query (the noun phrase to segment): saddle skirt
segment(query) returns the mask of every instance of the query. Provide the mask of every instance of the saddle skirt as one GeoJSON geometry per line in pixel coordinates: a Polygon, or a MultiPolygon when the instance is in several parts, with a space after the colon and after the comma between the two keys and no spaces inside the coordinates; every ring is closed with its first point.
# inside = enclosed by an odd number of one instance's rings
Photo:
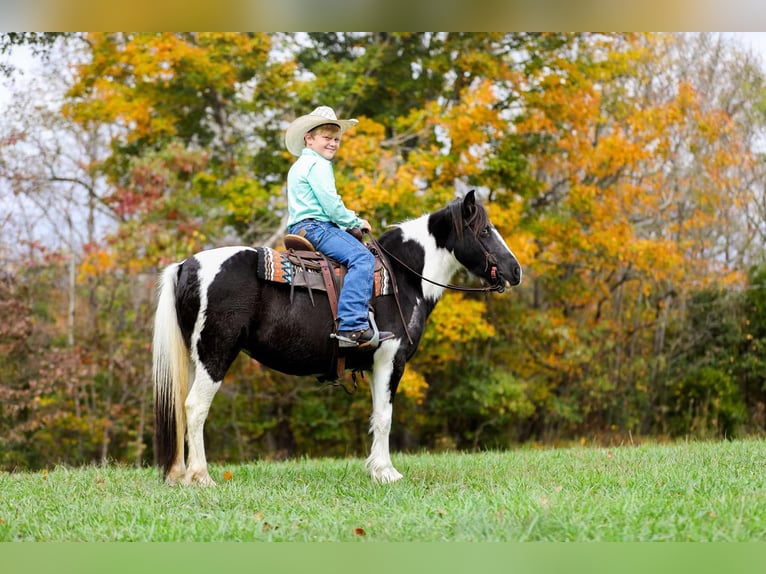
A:
{"type": "MultiPolygon", "coordinates": [[[[335,296],[340,292],[346,272],[346,268],[336,261],[318,252],[294,250],[279,251],[269,247],[255,247],[258,254],[257,274],[258,278],[266,281],[290,285],[293,289],[298,288],[328,292],[332,289],[335,296]]],[[[374,278],[373,297],[393,294],[393,289],[390,274],[380,257],[376,255],[374,278]]]]}

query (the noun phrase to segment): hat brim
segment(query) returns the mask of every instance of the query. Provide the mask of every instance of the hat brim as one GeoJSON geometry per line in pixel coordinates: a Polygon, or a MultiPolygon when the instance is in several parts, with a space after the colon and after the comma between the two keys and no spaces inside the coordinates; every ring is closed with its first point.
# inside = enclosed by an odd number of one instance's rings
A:
{"type": "Polygon", "coordinates": [[[354,119],[343,120],[339,119],[334,120],[309,114],[295,119],[288,127],[285,133],[285,145],[288,151],[294,156],[300,156],[302,151],[305,146],[304,138],[305,134],[320,125],[329,124],[337,125],[341,129],[341,134],[358,123],[358,120],[354,119]]]}

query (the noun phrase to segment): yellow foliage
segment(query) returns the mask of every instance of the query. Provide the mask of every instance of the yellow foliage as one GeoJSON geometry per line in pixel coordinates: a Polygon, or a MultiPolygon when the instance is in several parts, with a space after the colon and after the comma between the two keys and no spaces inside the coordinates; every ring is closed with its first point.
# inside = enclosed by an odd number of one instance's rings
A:
{"type": "Polygon", "coordinates": [[[78,279],[82,281],[89,277],[93,277],[103,275],[113,270],[116,264],[117,258],[116,254],[105,249],[99,249],[88,253],[79,267],[78,275],[78,279]]]}
{"type": "Polygon", "coordinates": [[[232,96],[239,83],[249,78],[240,76],[267,60],[271,40],[267,34],[219,33],[165,33],[123,34],[91,33],[87,35],[92,60],[79,66],[79,79],[69,90],[70,103],[64,106],[64,113],[76,121],[86,124],[92,120],[115,122],[126,128],[125,138],[130,142],[144,138],[153,139],[176,135],[177,127],[190,107],[204,105],[202,94],[213,94],[223,103],[232,96]]]}
{"type": "Polygon", "coordinates": [[[495,88],[490,80],[485,80],[464,90],[458,102],[444,113],[435,115],[435,123],[447,136],[449,148],[448,153],[442,157],[440,180],[451,183],[456,177],[463,178],[481,174],[486,166],[485,161],[489,154],[492,139],[501,135],[507,126],[501,115],[501,108],[495,105],[498,100],[495,88]]]}
{"type": "Polygon", "coordinates": [[[344,135],[338,169],[335,173],[337,187],[348,207],[370,219],[377,217],[387,219],[386,223],[394,223],[411,216],[418,203],[416,194],[419,190],[417,178],[423,175],[424,169],[418,162],[417,156],[406,163],[402,162],[398,149],[384,145],[385,127],[367,118],[360,118],[359,124],[344,135]]]}
{"type": "Polygon", "coordinates": [[[446,364],[452,361],[460,360],[461,356],[459,349],[467,344],[486,340],[495,335],[495,328],[486,318],[486,303],[481,300],[470,299],[457,292],[447,292],[436,307],[428,321],[422,342],[423,350],[417,361],[418,365],[428,365],[435,361],[434,367],[443,370],[446,364]]]}
{"type": "Polygon", "coordinates": [[[408,365],[400,382],[399,387],[400,391],[407,397],[414,400],[419,405],[423,403],[428,388],[428,384],[424,376],[412,368],[408,365]]]}

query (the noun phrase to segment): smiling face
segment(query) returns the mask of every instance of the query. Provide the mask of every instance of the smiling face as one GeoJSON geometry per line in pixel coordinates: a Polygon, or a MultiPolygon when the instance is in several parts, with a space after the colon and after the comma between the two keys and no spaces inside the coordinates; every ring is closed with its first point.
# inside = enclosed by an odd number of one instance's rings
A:
{"type": "Polygon", "coordinates": [[[341,131],[339,127],[333,124],[323,124],[306,133],[304,137],[306,146],[329,160],[333,159],[337,152],[340,142],[341,131]]]}

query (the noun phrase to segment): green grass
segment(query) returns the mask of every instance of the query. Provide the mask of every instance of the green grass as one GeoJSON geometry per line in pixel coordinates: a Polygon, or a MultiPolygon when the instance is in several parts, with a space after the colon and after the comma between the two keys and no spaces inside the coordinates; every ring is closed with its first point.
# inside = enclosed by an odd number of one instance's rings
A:
{"type": "Polygon", "coordinates": [[[360,460],[304,459],[278,463],[260,462],[244,465],[211,465],[211,475],[220,483],[214,488],[164,486],[155,468],[138,470],[118,467],[56,468],[47,472],[0,474],[0,541],[538,541],[766,541],[766,441],[747,441],[629,446],[614,448],[522,449],[503,453],[394,455],[394,463],[406,478],[392,485],[372,484],[360,460]]]}

